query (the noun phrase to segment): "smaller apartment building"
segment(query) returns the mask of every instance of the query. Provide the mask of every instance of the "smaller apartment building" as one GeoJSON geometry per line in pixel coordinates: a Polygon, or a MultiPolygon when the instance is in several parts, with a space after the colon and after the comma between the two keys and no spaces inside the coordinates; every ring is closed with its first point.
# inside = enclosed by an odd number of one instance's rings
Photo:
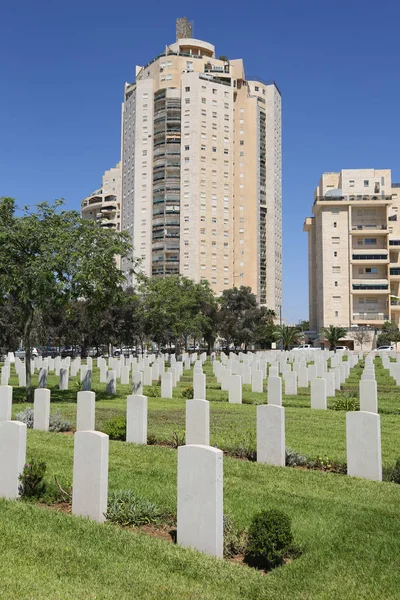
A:
{"type": "Polygon", "coordinates": [[[121,216],[121,163],[117,163],[116,167],[110,169],[105,172],[102,178],[102,187],[93,192],[81,202],[81,215],[83,219],[89,219],[98,221],[102,227],[120,230],[121,216]]]}
{"type": "MultiPolygon", "coordinates": [[[[374,334],[387,319],[400,320],[400,224],[398,220],[400,184],[392,184],[390,170],[359,169],[323,174],[314,194],[313,215],[305,219],[304,228],[308,235],[309,285],[309,309],[310,329],[317,332],[330,325],[349,328],[349,346],[353,347],[354,333],[361,328],[369,328],[374,334]]],[[[370,346],[375,336],[371,335],[370,346]]]]}

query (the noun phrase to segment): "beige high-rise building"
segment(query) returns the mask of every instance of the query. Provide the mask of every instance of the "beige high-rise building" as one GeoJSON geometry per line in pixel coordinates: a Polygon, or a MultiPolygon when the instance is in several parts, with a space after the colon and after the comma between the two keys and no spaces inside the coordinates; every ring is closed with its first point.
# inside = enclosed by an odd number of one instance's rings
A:
{"type": "Polygon", "coordinates": [[[207,279],[217,294],[231,286],[250,285],[260,304],[276,310],[282,301],[281,171],[281,96],[276,84],[246,77],[242,60],[216,56],[214,46],[207,42],[192,38],[191,26],[185,18],[177,22],[177,41],[167,46],[145,66],[136,68],[136,82],[126,84],[122,114],[122,229],[130,232],[135,256],[141,259],[141,268],[148,276],[163,276],[180,273],[197,281],[207,279]]]}
{"type": "Polygon", "coordinates": [[[81,202],[81,215],[83,219],[90,219],[98,221],[102,227],[120,230],[120,226],[121,220],[120,216],[121,210],[121,163],[118,163],[115,167],[105,171],[102,180],[102,187],[93,192],[81,202]]]}
{"type": "Polygon", "coordinates": [[[309,307],[310,329],[319,332],[321,328],[332,325],[350,328],[348,339],[352,340],[358,327],[380,328],[385,320],[394,319],[399,323],[400,311],[400,262],[399,258],[400,246],[399,196],[400,184],[391,183],[391,170],[355,169],[323,174],[314,195],[313,216],[305,219],[304,228],[308,233],[309,286],[309,307]]]}

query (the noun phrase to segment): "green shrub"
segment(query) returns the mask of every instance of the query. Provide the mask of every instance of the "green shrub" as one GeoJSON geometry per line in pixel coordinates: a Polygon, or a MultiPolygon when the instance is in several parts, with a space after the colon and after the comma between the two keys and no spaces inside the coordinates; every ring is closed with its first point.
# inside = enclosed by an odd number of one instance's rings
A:
{"type": "Polygon", "coordinates": [[[117,416],[111,418],[105,422],[103,428],[103,432],[107,434],[111,440],[124,441],[126,440],[126,416],[117,416]]]}
{"type": "MultiPolygon", "coordinates": [[[[63,419],[61,416],[59,411],[57,410],[54,414],[50,415],[49,422],[49,431],[53,432],[57,432],[72,431],[72,423],[63,419]]],[[[33,428],[34,420],[34,410],[29,407],[15,415],[16,420],[20,421],[26,424],[28,428],[33,428]]]]}
{"type": "Polygon", "coordinates": [[[246,534],[238,529],[234,523],[233,519],[228,515],[223,515],[223,526],[224,548],[224,558],[230,558],[239,554],[243,554],[245,550],[246,544],[246,534]]]}
{"type": "Polygon", "coordinates": [[[45,462],[36,462],[36,460],[32,458],[30,462],[25,464],[22,472],[19,477],[19,492],[21,498],[41,498],[45,492],[46,488],[46,485],[44,481],[44,477],[47,467],[45,462]]]}
{"type": "Polygon", "coordinates": [[[353,411],[358,411],[360,407],[359,402],[357,396],[354,392],[349,392],[340,397],[337,398],[333,405],[333,409],[339,411],[344,411],[348,412],[353,411]]]}
{"type": "Polygon", "coordinates": [[[33,428],[34,416],[34,412],[32,408],[28,407],[27,408],[20,412],[15,415],[15,420],[19,421],[26,424],[28,429],[29,428],[33,428]]]}
{"type": "Polygon", "coordinates": [[[161,396],[160,387],[158,386],[146,386],[146,390],[145,395],[148,397],[159,397],[161,396]]]}
{"type": "Polygon", "coordinates": [[[282,564],[284,558],[290,551],[293,541],[290,516],[281,511],[272,509],[262,511],[258,513],[253,517],[248,533],[248,540],[244,559],[247,564],[262,569],[270,569],[282,564]]]}
{"type": "Polygon", "coordinates": [[[64,432],[72,430],[72,423],[62,418],[62,417],[58,409],[54,414],[50,415],[49,424],[49,431],[54,432],[64,432]]]}
{"type": "Polygon", "coordinates": [[[150,501],[137,496],[133,490],[123,490],[121,491],[112,492],[109,496],[106,516],[107,520],[120,525],[127,526],[138,526],[146,524],[158,524],[166,519],[166,513],[150,501]]]}
{"type": "Polygon", "coordinates": [[[307,458],[296,451],[293,450],[289,448],[285,448],[285,462],[286,466],[294,467],[299,466],[307,466],[308,462],[307,458]]]}
{"type": "Polygon", "coordinates": [[[180,445],[181,446],[185,445],[185,430],[181,430],[183,431],[173,431],[172,434],[172,447],[177,449],[180,445]]]}
{"type": "Polygon", "coordinates": [[[392,481],[395,483],[400,484],[400,457],[399,457],[396,462],[393,470],[392,477],[392,481]]]}
{"type": "Polygon", "coordinates": [[[194,390],[193,386],[184,387],[181,393],[182,397],[186,399],[193,399],[194,395],[194,390]]]}

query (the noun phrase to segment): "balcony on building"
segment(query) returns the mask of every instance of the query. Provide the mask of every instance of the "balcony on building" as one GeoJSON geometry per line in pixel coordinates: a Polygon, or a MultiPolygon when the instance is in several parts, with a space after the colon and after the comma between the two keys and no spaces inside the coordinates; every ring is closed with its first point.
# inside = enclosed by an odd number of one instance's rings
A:
{"type": "MultiPolygon", "coordinates": [[[[320,208],[331,206],[342,206],[367,207],[384,208],[392,204],[392,197],[388,195],[377,195],[355,194],[344,194],[341,188],[329,190],[324,196],[316,196],[314,201],[313,210],[314,213],[319,212],[320,208]]],[[[386,219],[380,224],[385,225],[386,223],[386,219]]]]}
{"type": "Polygon", "coordinates": [[[363,324],[368,325],[381,325],[385,321],[387,321],[389,317],[388,313],[383,311],[381,312],[356,312],[355,313],[353,309],[352,321],[359,325],[363,324]]]}
{"type": "Polygon", "coordinates": [[[381,250],[363,250],[361,251],[353,249],[350,263],[365,264],[389,264],[389,256],[387,251],[381,250]]]}
{"type": "Polygon", "coordinates": [[[396,295],[391,295],[390,301],[391,311],[400,311],[400,297],[396,295]]]}
{"type": "Polygon", "coordinates": [[[352,293],[355,294],[361,293],[366,294],[370,293],[375,294],[388,294],[389,288],[388,279],[377,280],[359,279],[352,281],[352,293]]]}
{"type": "Polygon", "coordinates": [[[400,280],[400,267],[390,267],[390,277],[391,279],[400,280]]]}

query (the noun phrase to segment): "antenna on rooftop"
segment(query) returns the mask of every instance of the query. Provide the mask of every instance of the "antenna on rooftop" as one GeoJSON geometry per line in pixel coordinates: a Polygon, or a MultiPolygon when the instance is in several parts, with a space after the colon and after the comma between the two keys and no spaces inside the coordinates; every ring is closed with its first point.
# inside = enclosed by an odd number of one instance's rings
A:
{"type": "Polygon", "coordinates": [[[185,16],[181,18],[177,18],[176,21],[176,42],[180,39],[187,38],[192,38],[192,25],[185,16]]]}

